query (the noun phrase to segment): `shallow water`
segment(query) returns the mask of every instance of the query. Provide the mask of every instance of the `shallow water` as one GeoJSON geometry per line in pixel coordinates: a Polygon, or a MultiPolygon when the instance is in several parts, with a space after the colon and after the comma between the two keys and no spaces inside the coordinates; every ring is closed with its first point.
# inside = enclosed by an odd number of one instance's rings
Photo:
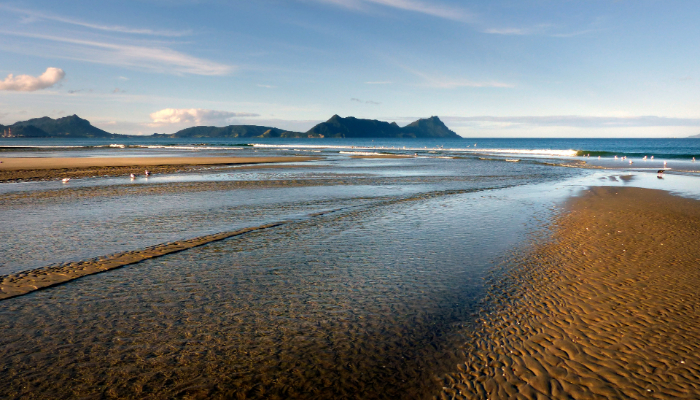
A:
{"type": "Polygon", "coordinates": [[[1,275],[70,260],[78,260],[282,219],[294,222],[72,281],[63,285],[0,302],[0,397],[19,398],[428,398],[440,392],[439,378],[462,360],[460,332],[472,322],[484,289],[483,279],[497,262],[530,240],[548,220],[558,202],[594,184],[651,185],[680,189],[690,186],[683,176],[669,176],[662,181],[646,173],[622,181],[617,173],[551,167],[536,163],[465,159],[329,160],[306,168],[259,170],[211,171],[195,174],[163,176],[163,182],[124,183],[98,179],[77,180],[66,188],[51,182],[28,183],[0,192],[1,275]],[[327,210],[337,211],[314,217],[309,214],[327,210]]]}
{"type": "Polygon", "coordinates": [[[424,398],[440,388],[434,376],[453,367],[461,338],[452,332],[468,321],[481,292],[482,278],[496,257],[522,241],[530,227],[526,218],[542,208],[536,202],[510,199],[506,190],[490,192],[488,202],[483,192],[389,200],[302,221],[147,261],[105,274],[94,275],[58,287],[3,302],[0,312],[0,356],[6,378],[0,385],[0,393],[12,397],[37,397],[50,392],[54,398],[86,397],[159,398],[194,396],[198,397],[424,398]]]}
{"type": "Polygon", "coordinates": [[[123,251],[134,250],[161,243],[299,217],[319,211],[360,205],[390,197],[399,198],[424,193],[456,191],[484,190],[550,180],[571,175],[573,171],[553,168],[537,164],[523,164],[516,167],[508,163],[495,161],[412,159],[408,160],[348,160],[344,163],[331,161],[323,165],[304,168],[240,169],[232,171],[208,170],[198,174],[166,175],[132,184],[125,178],[101,178],[77,179],[66,185],[54,182],[0,183],[0,238],[0,252],[4,254],[0,264],[0,274],[9,274],[57,263],[82,260],[123,251]]]}

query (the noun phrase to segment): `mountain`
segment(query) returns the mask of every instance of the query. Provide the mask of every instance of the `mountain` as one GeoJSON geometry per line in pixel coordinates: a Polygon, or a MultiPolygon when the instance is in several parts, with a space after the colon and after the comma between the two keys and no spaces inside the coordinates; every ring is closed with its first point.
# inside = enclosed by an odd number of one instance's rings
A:
{"type": "Polygon", "coordinates": [[[192,127],[181,130],[173,134],[166,136],[177,138],[279,138],[293,138],[308,137],[306,134],[299,132],[286,131],[278,128],[252,125],[231,125],[225,127],[203,126],[192,127]]]}
{"type": "Polygon", "coordinates": [[[694,135],[687,137],[690,138],[700,138],[700,134],[696,134],[698,135],[694,135]]]}
{"type": "Polygon", "coordinates": [[[423,138],[462,138],[451,130],[436,116],[425,119],[420,119],[402,128],[402,131],[406,132],[408,137],[423,138]]]}
{"type": "Polygon", "coordinates": [[[119,136],[102,130],[91,125],[90,122],[75,115],[55,119],[48,117],[37,118],[18,122],[8,126],[0,126],[2,130],[2,137],[65,137],[88,138],[109,138],[119,136]]]}
{"type": "Polygon", "coordinates": [[[420,119],[402,128],[395,123],[390,123],[382,121],[365,119],[359,119],[352,117],[343,118],[335,115],[327,121],[317,125],[307,132],[307,134],[321,137],[344,138],[462,138],[446,127],[438,117],[434,116],[427,119],[420,119]]]}

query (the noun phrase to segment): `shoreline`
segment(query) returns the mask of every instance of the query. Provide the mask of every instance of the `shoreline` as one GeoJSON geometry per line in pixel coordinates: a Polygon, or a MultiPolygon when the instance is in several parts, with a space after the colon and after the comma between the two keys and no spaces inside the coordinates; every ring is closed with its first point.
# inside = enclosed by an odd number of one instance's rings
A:
{"type": "Polygon", "coordinates": [[[33,157],[10,157],[0,158],[0,182],[48,180],[67,178],[80,178],[98,176],[114,176],[134,174],[143,174],[143,169],[148,169],[153,173],[162,174],[213,166],[242,165],[300,162],[319,160],[319,157],[297,156],[281,156],[279,157],[112,157],[49,157],[45,158],[33,157]]]}
{"type": "Polygon", "coordinates": [[[555,218],[551,240],[536,245],[532,251],[514,260],[515,266],[493,279],[485,309],[465,344],[465,362],[457,366],[458,371],[444,376],[443,398],[638,398],[691,398],[700,391],[700,302],[696,294],[700,281],[700,250],[691,239],[700,236],[700,201],[675,196],[660,190],[617,187],[593,187],[581,196],[570,199],[564,213],[555,218]]]}

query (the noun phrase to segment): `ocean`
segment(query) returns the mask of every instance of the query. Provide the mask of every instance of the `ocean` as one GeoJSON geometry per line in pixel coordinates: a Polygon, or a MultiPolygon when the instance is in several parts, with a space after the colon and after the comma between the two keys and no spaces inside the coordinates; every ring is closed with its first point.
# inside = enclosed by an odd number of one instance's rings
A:
{"type": "Polygon", "coordinates": [[[601,185],[634,186],[668,190],[683,196],[700,198],[700,185],[693,157],[700,158],[700,139],[506,139],[422,140],[236,140],[133,138],[120,141],[0,139],[0,160],[13,157],[318,156],[318,160],[258,166],[210,167],[132,179],[127,176],[94,176],[70,180],[12,181],[0,183],[0,275],[18,275],[47,266],[83,261],[238,229],[278,225],[155,258],[0,302],[0,370],[0,397],[18,398],[50,393],[52,398],[432,398],[440,393],[440,378],[463,359],[464,332],[477,321],[490,278],[504,269],[513,258],[548,238],[552,218],[561,213],[566,201],[588,187],[601,185]]]}

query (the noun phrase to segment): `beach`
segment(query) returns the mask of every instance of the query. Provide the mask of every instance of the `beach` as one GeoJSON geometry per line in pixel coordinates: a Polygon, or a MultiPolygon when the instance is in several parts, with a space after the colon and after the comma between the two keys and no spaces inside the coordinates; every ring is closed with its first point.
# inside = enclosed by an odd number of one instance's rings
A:
{"type": "Polygon", "coordinates": [[[328,149],[311,158],[292,156],[287,148],[237,157],[89,157],[49,157],[27,170],[44,171],[51,179],[0,184],[0,252],[0,367],[7,378],[0,383],[0,395],[9,398],[81,397],[94,398],[517,398],[627,398],[632,397],[691,398],[698,388],[698,306],[695,294],[698,253],[686,238],[697,237],[700,214],[697,201],[657,189],[685,188],[695,177],[672,174],[658,180],[654,174],[563,168],[547,160],[528,159],[518,162],[430,153],[415,157],[360,157],[328,149]],[[127,168],[156,170],[155,158],[168,169],[147,178],[123,176],[127,168]],[[57,181],[68,167],[86,174],[65,184],[57,181]],[[96,168],[115,168],[115,176],[88,173],[96,168]],[[76,158],[97,159],[98,166],[72,163],[76,158]],[[247,165],[249,158],[267,163],[247,165]]]}
{"type": "Polygon", "coordinates": [[[700,250],[694,241],[700,233],[700,201],[677,197],[663,191],[617,187],[594,187],[570,201],[553,223],[551,240],[512,260],[516,266],[493,278],[487,307],[466,347],[467,361],[445,379],[443,398],[660,398],[697,398],[700,387],[700,300],[696,294],[700,279],[700,250]]]}
{"type": "Polygon", "coordinates": [[[205,166],[219,166],[252,164],[283,163],[309,161],[318,158],[301,156],[285,157],[191,157],[8,157],[0,158],[0,182],[23,180],[42,180],[99,176],[114,176],[134,174],[143,174],[145,168],[154,173],[172,173],[190,170],[205,166]]]}

